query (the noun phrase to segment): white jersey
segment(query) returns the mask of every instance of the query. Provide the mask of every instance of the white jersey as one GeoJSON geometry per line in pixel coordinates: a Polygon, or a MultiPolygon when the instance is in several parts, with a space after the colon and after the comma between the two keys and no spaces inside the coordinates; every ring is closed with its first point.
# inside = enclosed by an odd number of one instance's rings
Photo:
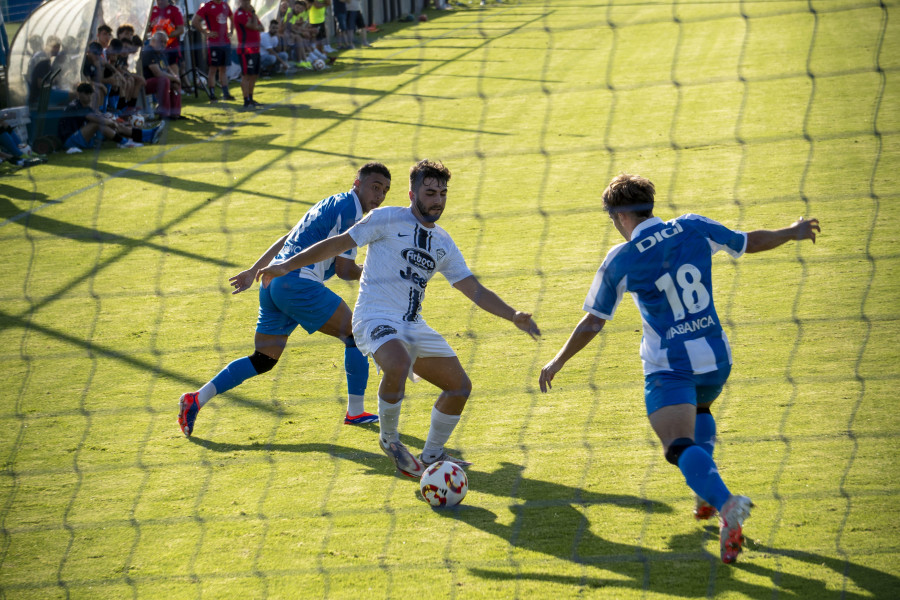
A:
{"type": "Polygon", "coordinates": [[[354,323],[374,318],[386,318],[397,322],[424,323],[420,313],[428,282],[436,272],[441,272],[451,285],[472,275],[462,255],[448,233],[439,226],[428,228],[419,223],[409,207],[382,207],[372,211],[347,231],[358,246],[369,245],[360,282],[359,294],[353,313],[354,323]]]}

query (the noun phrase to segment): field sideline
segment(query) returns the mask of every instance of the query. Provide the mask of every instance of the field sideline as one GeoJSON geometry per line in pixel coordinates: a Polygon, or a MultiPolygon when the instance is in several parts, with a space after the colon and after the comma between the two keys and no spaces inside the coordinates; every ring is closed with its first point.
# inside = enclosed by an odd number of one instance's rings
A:
{"type": "MultiPolygon", "coordinates": [[[[343,52],[331,71],[261,80],[254,97],[268,107],[256,114],[186,98],[186,120],[173,123],[162,145],[51,157],[46,166],[0,172],[0,452],[0,599],[16,598],[569,598],[894,598],[900,589],[900,411],[900,238],[900,20],[896,4],[862,0],[668,3],[525,0],[430,14],[428,23],[384,25],[371,49],[343,52]],[[409,165],[423,157],[442,159],[453,172],[446,214],[441,220],[482,282],[518,308],[532,311],[544,334],[536,343],[508,323],[477,310],[439,276],[431,282],[422,314],[456,349],[475,389],[450,445],[472,462],[469,495],[458,510],[432,511],[416,496],[416,483],[397,475],[376,444],[377,426],[344,427],[343,349],[330,337],[295,333],[276,369],[214,399],[200,412],[193,438],[185,439],[176,423],[177,400],[252,348],[257,288],[233,297],[226,279],[247,267],[318,200],[349,188],[358,166],[379,159],[394,172],[387,205],[406,205],[409,165]],[[659,217],[698,212],[739,230],[784,227],[802,215],[821,219],[821,239],[735,260],[715,258],[717,308],[735,352],[732,377],[713,409],[719,427],[716,459],[726,483],[758,505],[744,530],[749,543],[736,566],[718,562],[718,528],[693,521],[691,493],[661,452],[643,413],[638,310],[627,300],[599,338],[568,365],[545,396],[537,388],[538,373],[571,332],[598,264],[619,238],[599,202],[604,185],[619,171],[637,172],[656,182],[659,217]]],[[[401,423],[402,440],[418,453],[424,444],[435,388],[410,384],[401,423]]],[[[337,281],[330,285],[353,306],[357,286],[337,281]]],[[[374,410],[378,375],[372,367],[366,406],[374,410]]]]}

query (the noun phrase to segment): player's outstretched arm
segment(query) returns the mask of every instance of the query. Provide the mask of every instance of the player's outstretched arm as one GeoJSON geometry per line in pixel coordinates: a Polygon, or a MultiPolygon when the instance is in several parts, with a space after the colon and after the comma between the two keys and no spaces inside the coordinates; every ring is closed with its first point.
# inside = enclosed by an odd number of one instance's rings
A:
{"type": "Polygon", "coordinates": [[[250,268],[230,278],[229,279],[230,285],[235,288],[232,294],[236,294],[246,290],[252,287],[253,282],[259,269],[271,262],[274,258],[281,250],[289,234],[286,234],[271,245],[267,250],[250,268]]]}
{"type": "Polygon", "coordinates": [[[345,252],[356,246],[356,242],[346,231],[345,233],[325,239],[309,247],[285,261],[274,263],[259,270],[256,275],[256,280],[261,282],[263,287],[267,287],[272,279],[286,274],[299,268],[329,259],[345,252]]]}
{"type": "Polygon", "coordinates": [[[759,230],[748,232],[746,253],[754,253],[773,249],[789,241],[809,239],[815,243],[817,233],[821,231],[818,219],[801,217],[789,227],[776,230],[759,230]]]}
{"type": "Polygon", "coordinates": [[[520,329],[526,332],[534,339],[541,334],[538,327],[532,318],[532,314],[516,310],[503,301],[496,293],[483,286],[473,274],[453,284],[454,287],[460,291],[474,303],[487,312],[512,322],[520,329]]]}
{"type": "Polygon", "coordinates": [[[605,320],[590,313],[586,313],[573,331],[569,338],[554,358],[543,367],[539,379],[540,390],[545,393],[552,387],[551,383],[556,374],[562,369],[566,362],[586,346],[602,329],[605,324],[605,320]]]}

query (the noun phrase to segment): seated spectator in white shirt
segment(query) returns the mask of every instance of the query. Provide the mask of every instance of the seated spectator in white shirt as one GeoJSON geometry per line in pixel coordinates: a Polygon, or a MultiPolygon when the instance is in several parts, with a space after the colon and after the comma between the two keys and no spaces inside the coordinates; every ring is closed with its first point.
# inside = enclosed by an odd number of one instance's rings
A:
{"type": "Polygon", "coordinates": [[[282,46],[278,36],[279,23],[277,19],[270,20],[268,31],[262,33],[260,37],[260,63],[263,70],[269,71],[282,72],[287,71],[290,67],[287,61],[288,57],[288,53],[281,50],[282,46]]]}

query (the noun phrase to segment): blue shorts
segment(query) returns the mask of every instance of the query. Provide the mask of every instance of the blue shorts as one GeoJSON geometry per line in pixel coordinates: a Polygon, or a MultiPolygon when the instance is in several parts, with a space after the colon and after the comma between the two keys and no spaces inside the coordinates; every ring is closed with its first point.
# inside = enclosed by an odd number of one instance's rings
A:
{"type": "Polygon", "coordinates": [[[336,294],[319,282],[297,277],[295,272],[272,280],[268,288],[259,287],[259,313],[256,330],[259,333],[273,335],[290,335],[299,323],[310,334],[317,331],[329,320],[343,300],[336,294]]]}
{"type": "Polygon", "coordinates": [[[70,136],[64,143],[64,147],[68,149],[69,148],[76,147],[82,150],[91,149],[103,141],[103,134],[98,131],[90,141],[85,140],[80,129],[70,136]]]}
{"type": "Polygon", "coordinates": [[[645,403],[648,416],[664,406],[682,404],[703,405],[711,403],[719,396],[730,374],[731,366],[727,365],[715,371],[702,374],[668,371],[656,372],[645,376],[645,403]]]}

